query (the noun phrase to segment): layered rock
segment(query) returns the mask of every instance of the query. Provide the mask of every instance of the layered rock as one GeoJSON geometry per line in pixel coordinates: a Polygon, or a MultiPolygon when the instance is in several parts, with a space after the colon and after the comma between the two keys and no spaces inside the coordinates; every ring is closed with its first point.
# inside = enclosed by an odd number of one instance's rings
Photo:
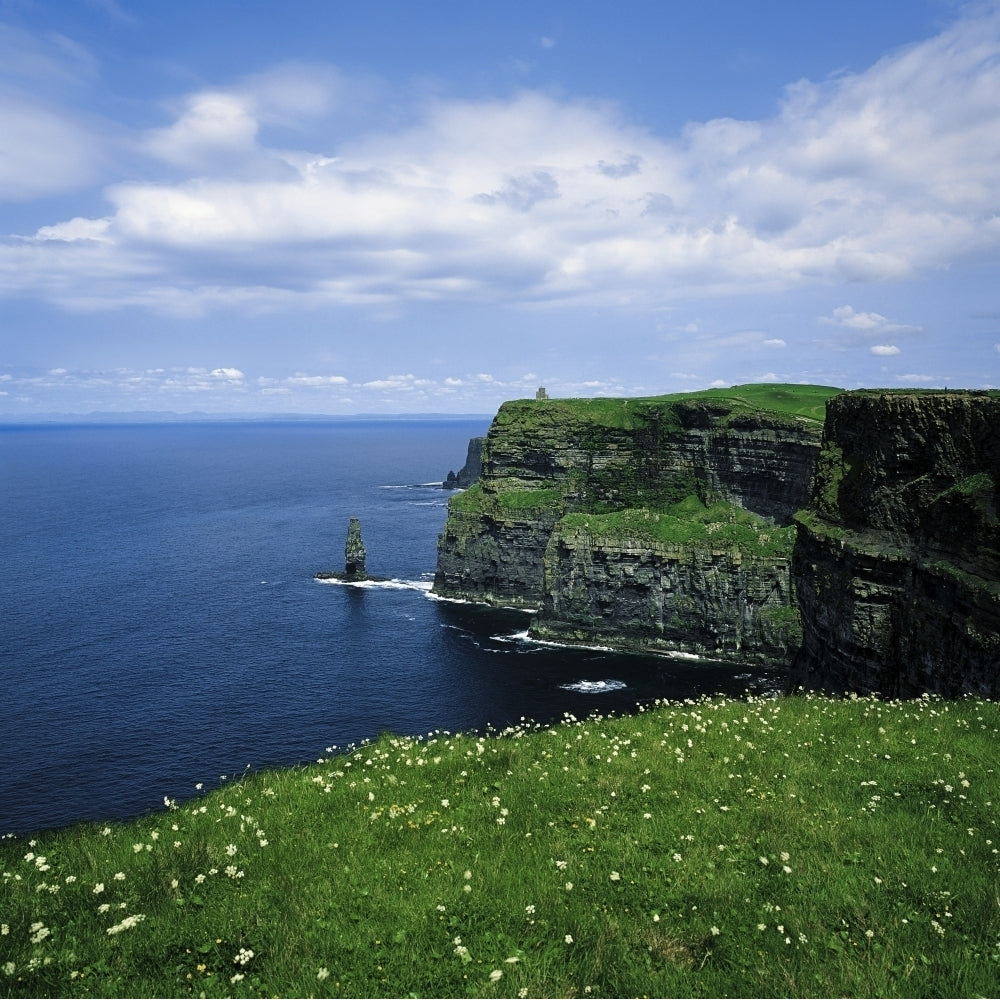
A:
{"type": "Polygon", "coordinates": [[[565,526],[552,534],[544,557],[544,594],[540,613],[531,630],[536,637],[567,642],[607,645],[622,649],[687,653],[706,658],[740,661],[788,662],[799,645],[800,628],[794,604],[788,556],[747,555],[736,545],[720,548],[662,543],[643,537],[598,537],[587,528],[565,526]]]}
{"type": "Polygon", "coordinates": [[[753,405],[735,391],[729,399],[706,394],[638,400],[521,400],[503,404],[482,448],[483,472],[480,484],[450,500],[448,520],[439,541],[435,592],[445,596],[540,609],[532,630],[536,635],[633,648],[681,651],[739,660],[789,660],[797,647],[798,628],[789,569],[793,531],[786,529],[768,541],[769,527],[784,525],[809,496],[822,425],[819,421],[753,405]]]}
{"type": "Polygon", "coordinates": [[[803,644],[795,666],[795,678],[805,685],[905,697],[922,693],[1000,695],[1000,524],[997,519],[1000,472],[1000,397],[986,393],[861,391],[831,399],[811,504],[796,517],[800,535],[794,552],[793,574],[803,621],[803,644]]]}
{"type": "Polygon", "coordinates": [[[478,482],[482,472],[482,449],[485,437],[472,437],[469,442],[466,459],[464,464],[457,474],[453,470],[449,471],[441,486],[445,489],[466,489],[478,482]]]}

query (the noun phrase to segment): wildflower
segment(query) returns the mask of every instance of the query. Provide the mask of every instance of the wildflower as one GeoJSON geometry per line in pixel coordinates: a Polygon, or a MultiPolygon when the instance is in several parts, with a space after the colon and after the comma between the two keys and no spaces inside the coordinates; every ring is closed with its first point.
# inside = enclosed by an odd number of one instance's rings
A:
{"type": "Polygon", "coordinates": [[[498,982],[502,977],[503,974],[501,970],[495,969],[490,972],[489,977],[490,981],[494,983],[498,982]]]}
{"type": "Polygon", "coordinates": [[[30,930],[32,934],[31,939],[31,943],[38,944],[52,933],[42,922],[31,923],[30,930]]]}
{"type": "Polygon", "coordinates": [[[99,894],[104,892],[105,886],[103,882],[100,882],[95,884],[93,891],[94,894],[99,894]]]}
{"type": "Polygon", "coordinates": [[[198,884],[202,884],[205,880],[206,876],[200,873],[195,877],[195,882],[198,884]]]}
{"type": "Polygon", "coordinates": [[[317,973],[317,979],[322,981],[329,977],[329,970],[325,967],[320,967],[317,973]]]}
{"type": "Polygon", "coordinates": [[[237,853],[237,849],[236,845],[232,844],[228,844],[226,848],[226,854],[231,857],[237,853]]]}
{"type": "Polygon", "coordinates": [[[619,872],[615,871],[612,871],[609,877],[611,881],[620,881],[621,877],[619,872]]]}
{"type": "Polygon", "coordinates": [[[472,874],[471,870],[466,870],[463,874],[463,879],[467,881],[472,878],[472,874]]]}
{"type": "Polygon", "coordinates": [[[717,936],[721,933],[719,928],[713,925],[710,929],[712,936],[717,936]]]}
{"type": "Polygon", "coordinates": [[[8,936],[10,932],[9,924],[3,923],[0,927],[0,936],[8,936]]]}
{"type": "Polygon", "coordinates": [[[7,961],[3,967],[4,971],[7,976],[13,976],[16,969],[15,963],[12,961],[7,961]]]}
{"type": "Polygon", "coordinates": [[[241,947],[233,960],[233,962],[241,966],[245,966],[251,961],[254,956],[254,953],[252,949],[245,949],[241,947]]]}
{"type": "Polygon", "coordinates": [[[234,984],[244,979],[244,973],[236,973],[231,977],[230,982],[234,984]]]}
{"type": "Polygon", "coordinates": [[[570,881],[565,882],[565,887],[566,891],[570,891],[573,889],[573,885],[575,885],[570,881]]]}
{"type": "Polygon", "coordinates": [[[144,844],[140,843],[134,843],[133,846],[133,850],[136,854],[142,852],[144,848],[144,844]]]}
{"type": "Polygon", "coordinates": [[[572,944],[573,942],[573,938],[571,934],[566,934],[564,940],[567,945],[572,944]]]}
{"type": "Polygon", "coordinates": [[[107,929],[106,933],[110,935],[116,935],[124,930],[134,928],[140,922],[145,919],[145,914],[135,914],[126,917],[119,923],[107,929]]]}
{"type": "Polygon", "coordinates": [[[125,881],[125,876],[124,872],[118,872],[112,877],[117,881],[125,881]]]}

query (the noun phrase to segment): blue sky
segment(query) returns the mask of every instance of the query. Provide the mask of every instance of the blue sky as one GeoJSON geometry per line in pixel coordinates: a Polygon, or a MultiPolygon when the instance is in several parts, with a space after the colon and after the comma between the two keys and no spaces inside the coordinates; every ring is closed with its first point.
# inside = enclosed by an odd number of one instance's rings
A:
{"type": "Polygon", "coordinates": [[[1000,3],[746,0],[493,3],[188,0],[0,0],[0,414],[150,410],[258,413],[485,413],[544,384],[553,396],[654,394],[755,381],[815,382],[846,387],[1000,386],[1000,3]]]}

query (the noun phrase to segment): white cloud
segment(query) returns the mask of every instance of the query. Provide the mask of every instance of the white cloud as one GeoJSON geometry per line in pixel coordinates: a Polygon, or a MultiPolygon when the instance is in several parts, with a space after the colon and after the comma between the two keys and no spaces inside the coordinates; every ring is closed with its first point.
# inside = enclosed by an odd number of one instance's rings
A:
{"type": "Polygon", "coordinates": [[[849,304],[834,309],[831,317],[821,317],[819,322],[830,325],[838,325],[861,330],[882,329],[889,322],[885,317],[873,312],[856,312],[849,304]]]}
{"type": "Polygon", "coordinates": [[[763,345],[767,347],[778,348],[783,348],[787,346],[786,341],[781,338],[768,338],[763,341],[763,345]]]}
{"type": "Polygon", "coordinates": [[[940,377],[931,375],[921,374],[907,374],[897,376],[897,380],[904,383],[917,385],[918,384],[929,384],[941,381],[940,377]]]}
{"type": "MultiPolygon", "coordinates": [[[[378,127],[344,140],[310,124],[345,103],[346,81],[329,67],[286,67],[182,99],[173,121],[140,137],[138,145],[157,161],[105,191],[112,209],[104,219],[52,221],[28,239],[0,243],[0,292],[35,295],[78,308],[139,305],[184,316],[212,309],[337,304],[383,308],[410,301],[506,301],[532,305],[581,305],[631,309],[668,304],[682,297],[779,290],[815,282],[880,282],[947,265],[965,255],[1000,246],[996,207],[1000,202],[1000,9],[981,8],[937,37],[888,56],[865,72],[791,87],[776,117],[763,121],[718,120],[690,125],[680,136],[659,136],[629,123],[610,105],[528,92],[498,100],[437,99],[412,109],[405,126],[378,127]],[[293,122],[305,137],[296,150],[270,142],[271,126],[293,122]]],[[[12,166],[5,187],[19,198],[31,195],[34,175],[48,188],[79,182],[89,136],[74,137],[62,112],[35,117],[16,105],[6,111],[25,158],[12,166]]],[[[842,306],[824,321],[864,336],[909,330],[877,313],[842,306]]]]}
{"type": "Polygon", "coordinates": [[[831,315],[818,318],[820,324],[843,328],[864,337],[877,336],[888,333],[895,334],[905,334],[917,332],[920,328],[896,322],[876,312],[859,312],[848,304],[834,309],[831,315]]]}
{"type": "Polygon", "coordinates": [[[894,345],[873,345],[870,349],[871,353],[878,356],[894,356],[900,354],[900,349],[894,345]]]}

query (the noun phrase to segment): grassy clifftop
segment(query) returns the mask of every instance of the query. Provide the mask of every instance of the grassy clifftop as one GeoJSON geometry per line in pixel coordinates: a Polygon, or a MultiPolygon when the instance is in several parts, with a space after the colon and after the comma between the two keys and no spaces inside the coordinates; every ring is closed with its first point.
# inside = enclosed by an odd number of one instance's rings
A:
{"type": "Polygon", "coordinates": [[[596,427],[626,429],[639,428],[653,418],[670,419],[677,407],[709,403],[722,404],[737,417],[763,410],[793,419],[802,419],[823,424],[826,400],[843,390],[827,386],[767,383],[646,397],[626,398],[592,398],[528,399],[511,401],[504,404],[497,416],[497,426],[502,428],[518,424],[559,424],[566,421],[591,424],[596,427]]]}
{"type": "Polygon", "coordinates": [[[96,824],[0,842],[0,996],[982,996],[995,995],[1000,956],[1000,832],[995,805],[1000,794],[995,754],[1000,708],[992,702],[837,700],[800,696],[782,699],[710,699],[653,706],[633,717],[574,719],[546,728],[526,724],[491,737],[437,733],[421,740],[394,736],[306,767],[249,776],[205,796],[126,824],[96,824]]]}

